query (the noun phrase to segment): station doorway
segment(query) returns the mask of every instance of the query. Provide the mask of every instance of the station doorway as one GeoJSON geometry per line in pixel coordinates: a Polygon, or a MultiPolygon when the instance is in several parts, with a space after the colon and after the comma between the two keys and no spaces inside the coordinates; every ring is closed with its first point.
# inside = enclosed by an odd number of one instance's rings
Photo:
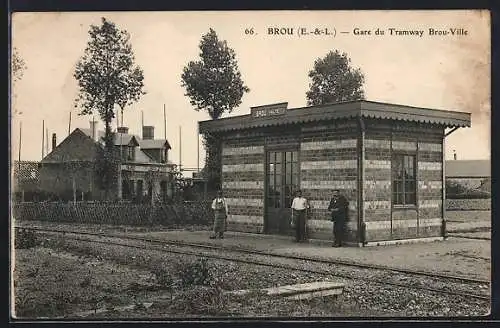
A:
{"type": "Polygon", "coordinates": [[[291,233],[292,229],[290,225],[291,213],[291,205],[296,190],[298,190],[300,185],[299,176],[299,153],[297,149],[288,149],[284,150],[271,150],[266,152],[266,171],[265,214],[265,232],[271,234],[280,234],[287,235],[291,233]]]}

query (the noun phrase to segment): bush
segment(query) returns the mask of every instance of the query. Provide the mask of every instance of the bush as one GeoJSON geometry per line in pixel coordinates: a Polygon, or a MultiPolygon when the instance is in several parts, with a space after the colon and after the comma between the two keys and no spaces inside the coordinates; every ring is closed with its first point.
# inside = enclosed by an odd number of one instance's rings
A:
{"type": "Polygon", "coordinates": [[[488,181],[482,181],[480,187],[476,189],[473,189],[456,181],[450,180],[446,180],[446,198],[451,199],[486,199],[491,197],[491,192],[488,188],[488,181]]]}
{"type": "Polygon", "coordinates": [[[31,230],[21,229],[16,229],[15,238],[15,248],[18,249],[27,249],[32,248],[40,244],[40,243],[35,232],[31,230]]]}
{"type": "Polygon", "coordinates": [[[152,273],[156,276],[156,280],[159,285],[163,288],[169,290],[171,290],[174,286],[175,281],[174,277],[171,272],[171,271],[164,267],[164,266],[160,264],[155,266],[152,269],[152,273]]]}
{"type": "Polygon", "coordinates": [[[196,258],[198,259],[188,260],[175,264],[176,270],[176,274],[181,288],[181,292],[177,293],[172,308],[178,311],[182,311],[186,313],[203,314],[209,314],[214,315],[223,313],[226,309],[227,303],[227,299],[223,287],[224,283],[222,278],[218,277],[219,271],[215,265],[210,262],[205,258],[196,258]]]}
{"type": "Polygon", "coordinates": [[[214,275],[212,274],[210,266],[206,258],[200,258],[192,261],[182,262],[179,264],[177,264],[177,275],[178,275],[182,285],[185,287],[195,285],[201,285],[210,286],[213,279],[214,279],[214,275]]]}

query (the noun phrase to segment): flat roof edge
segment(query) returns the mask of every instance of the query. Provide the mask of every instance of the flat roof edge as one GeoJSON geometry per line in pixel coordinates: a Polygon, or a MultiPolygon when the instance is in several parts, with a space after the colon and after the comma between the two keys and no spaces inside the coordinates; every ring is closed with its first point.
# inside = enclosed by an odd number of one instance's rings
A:
{"type": "Polygon", "coordinates": [[[390,104],[363,100],[298,108],[288,109],[284,115],[257,118],[253,118],[248,114],[215,120],[198,121],[199,132],[218,132],[229,131],[285,125],[297,124],[318,121],[326,121],[359,117],[398,121],[403,121],[427,124],[442,125],[446,127],[471,127],[471,113],[455,111],[450,111],[390,104]]]}

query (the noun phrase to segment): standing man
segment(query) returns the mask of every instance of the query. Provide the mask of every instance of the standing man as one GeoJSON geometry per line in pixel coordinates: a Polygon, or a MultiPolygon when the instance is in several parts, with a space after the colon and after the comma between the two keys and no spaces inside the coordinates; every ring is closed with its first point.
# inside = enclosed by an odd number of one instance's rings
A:
{"type": "Polygon", "coordinates": [[[302,197],[302,193],[299,189],[296,193],[296,197],[294,198],[291,206],[293,223],[295,223],[296,235],[296,242],[301,242],[306,240],[305,232],[306,224],[306,212],[309,207],[308,203],[306,198],[302,197]]]}
{"type": "Polygon", "coordinates": [[[212,208],[214,211],[214,235],[210,236],[210,239],[218,238],[223,239],[223,236],[225,229],[228,210],[227,204],[222,192],[221,189],[218,193],[217,197],[213,200],[212,204],[212,208]]]}
{"type": "Polygon", "coordinates": [[[345,225],[348,218],[348,210],[349,203],[346,197],[340,195],[339,190],[334,190],[332,198],[329,205],[328,210],[331,211],[331,219],[334,223],[333,231],[334,237],[334,243],[333,247],[341,247],[344,237],[345,225]]]}

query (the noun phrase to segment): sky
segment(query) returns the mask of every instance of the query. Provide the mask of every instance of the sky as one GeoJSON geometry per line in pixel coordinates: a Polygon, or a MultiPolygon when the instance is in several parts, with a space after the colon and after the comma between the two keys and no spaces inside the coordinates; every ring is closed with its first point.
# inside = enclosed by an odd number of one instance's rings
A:
{"type": "MultiPolygon", "coordinates": [[[[49,150],[52,133],[56,133],[58,144],[68,135],[69,116],[72,111],[71,129],[89,127],[90,116],[79,116],[73,101],[77,94],[77,83],[73,75],[75,67],[89,40],[89,26],[101,24],[102,16],[129,32],[136,62],[144,71],[146,94],[135,104],[125,109],[124,125],[129,127],[131,133],[141,135],[141,111],[144,118],[144,125],[155,125],[155,138],[164,137],[163,110],[165,105],[167,116],[167,138],[172,146],[169,158],[176,164],[181,156],[183,167],[203,167],[205,152],[200,141],[199,163],[197,163],[197,122],[209,119],[207,112],[194,110],[181,84],[182,69],[190,61],[199,59],[199,39],[211,28],[235,50],[242,78],[251,91],[244,95],[240,106],[222,117],[248,114],[252,106],[288,101],[288,108],[305,107],[310,80],[308,74],[315,60],[335,49],[347,53],[353,66],[361,69],[365,76],[365,95],[367,100],[472,113],[472,127],[459,129],[446,139],[446,158],[451,160],[454,149],[460,159],[490,159],[490,20],[488,11],[465,11],[333,11],[179,12],[99,12],[15,13],[12,17],[12,45],[17,48],[27,67],[21,80],[12,85],[12,114],[11,125],[11,154],[14,160],[18,158],[20,122],[22,123],[21,160],[40,160],[42,153],[42,120],[49,133],[49,150]],[[300,36],[296,33],[300,28],[328,30],[335,34],[300,36]],[[293,28],[293,35],[269,35],[268,28],[293,28]],[[396,30],[423,30],[422,36],[394,34],[396,30]],[[448,35],[429,35],[429,29],[448,31],[448,35]],[[355,28],[372,31],[370,35],[354,35],[355,28]],[[460,35],[451,35],[451,29],[462,29],[460,35]],[[374,35],[377,29],[385,31],[385,35],[374,35]],[[182,142],[182,154],[178,154],[180,138],[182,142]],[[254,35],[244,33],[251,28],[254,35]]],[[[104,129],[101,121],[98,128],[104,129]]]]}

